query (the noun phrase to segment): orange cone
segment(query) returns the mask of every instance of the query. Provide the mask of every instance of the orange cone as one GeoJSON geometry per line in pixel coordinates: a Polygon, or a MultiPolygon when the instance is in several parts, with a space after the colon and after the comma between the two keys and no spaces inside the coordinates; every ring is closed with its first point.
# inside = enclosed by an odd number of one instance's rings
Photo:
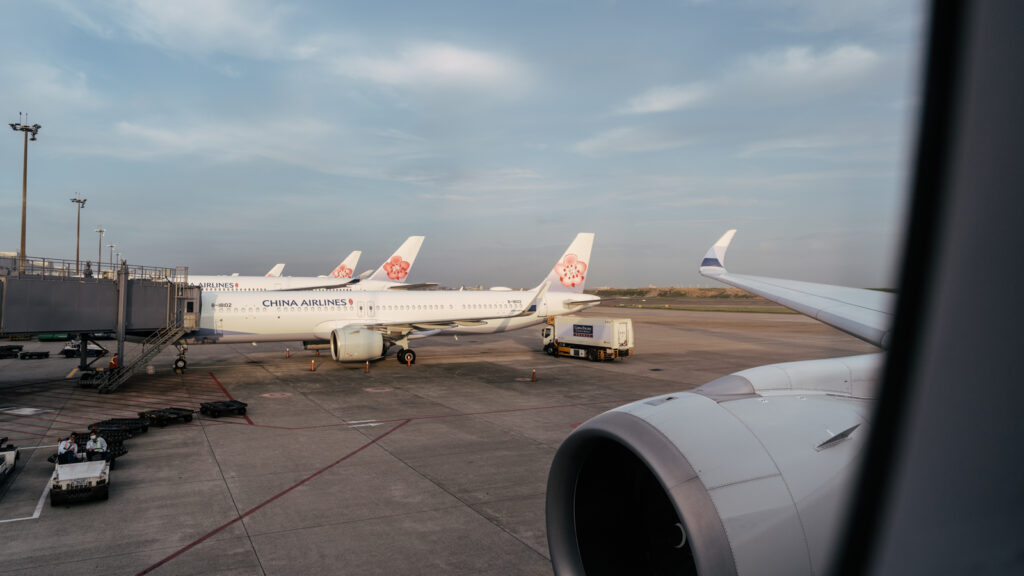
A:
{"type": "Polygon", "coordinates": [[[410,356],[408,357],[407,358],[407,366],[411,367],[411,356],[410,356]]]}
{"type": "Polygon", "coordinates": [[[290,358],[290,349],[286,347],[285,359],[286,358],[290,358]]]}
{"type": "Polygon", "coordinates": [[[537,379],[536,371],[537,370],[533,369],[531,377],[531,381],[536,383],[537,379]]]}
{"type": "Polygon", "coordinates": [[[315,356],[318,357],[319,357],[320,353],[320,351],[318,350],[315,351],[315,356]]]}
{"type": "Polygon", "coordinates": [[[368,360],[367,359],[365,366],[365,373],[369,373],[370,370],[368,369],[370,368],[368,360]]]}
{"type": "Polygon", "coordinates": [[[316,367],[315,360],[316,359],[311,360],[311,371],[315,371],[316,367]]]}

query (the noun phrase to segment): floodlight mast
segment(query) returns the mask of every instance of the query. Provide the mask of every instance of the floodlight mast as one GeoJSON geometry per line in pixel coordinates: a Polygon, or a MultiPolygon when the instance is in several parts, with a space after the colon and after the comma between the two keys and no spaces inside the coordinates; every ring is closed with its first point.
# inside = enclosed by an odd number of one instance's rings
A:
{"type": "Polygon", "coordinates": [[[70,199],[70,201],[77,204],[76,236],[76,268],[75,272],[76,276],[80,273],[79,267],[80,259],[80,254],[79,250],[80,246],[80,218],[81,210],[84,206],[87,200],[84,198],[80,198],[78,193],[76,191],[76,197],[70,199]]]}
{"type": "Polygon", "coordinates": [[[23,132],[24,138],[23,177],[22,200],[21,223],[21,233],[19,259],[19,275],[25,274],[26,224],[27,184],[27,160],[28,144],[29,140],[36,141],[38,132],[41,127],[39,124],[27,125],[28,117],[27,113],[23,114],[26,124],[21,123],[23,113],[19,112],[19,122],[9,124],[13,130],[23,132]]]}
{"type": "Polygon", "coordinates": [[[103,235],[107,231],[98,225],[94,231],[98,233],[99,237],[98,244],[97,273],[98,278],[101,274],[102,268],[102,243],[103,235]]]}

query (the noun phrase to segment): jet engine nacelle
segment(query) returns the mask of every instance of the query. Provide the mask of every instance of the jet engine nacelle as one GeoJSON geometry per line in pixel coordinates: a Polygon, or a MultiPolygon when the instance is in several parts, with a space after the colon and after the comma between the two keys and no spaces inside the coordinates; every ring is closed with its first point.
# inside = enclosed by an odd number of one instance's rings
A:
{"type": "Polygon", "coordinates": [[[373,360],[385,355],[389,346],[385,342],[383,336],[380,332],[362,327],[345,327],[336,329],[331,333],[330,344],[331,353],[334,360],[341,362],[373,360]]]}
{"type": "Polygon", "coordinates": [[[546,503],[548,543],[556,574],[742,574],[825,574],[837,543],[863,443],[882,356],[877,355],[769,365],[726,376],[692,391],[645,399],[599,415],[576,429],[559,448],[549,474],[546,503]]]}

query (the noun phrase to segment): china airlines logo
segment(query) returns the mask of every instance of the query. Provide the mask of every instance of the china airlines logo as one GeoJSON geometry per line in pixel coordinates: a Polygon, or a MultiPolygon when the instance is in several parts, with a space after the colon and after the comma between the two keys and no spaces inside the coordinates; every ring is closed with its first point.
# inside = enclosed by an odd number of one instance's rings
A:
{"type": "Polygon", "coordinates": [[[585,272],[587,268],[587,264],[581,260],[579,260],[577,255],[573,254],[567,254],[563,260],[554,266],[554,272],[558,275],[563,286],[570,287],[575,287],[583,283],[585,279],[585,272]]]}
{"type": "Polygon", "coordinates": [[[332,273],[332,276],[336,278],[351,278],[354,270],[343,265],[339,265],[332,273]]]}
{"type": "Polygon", "coordinates": [[[389,279],[397,281],[403,280],[408,276],[408,271],[411,266],[409,262],[403,260],[400,256],[396,255],[383,265],[389,279]]]}

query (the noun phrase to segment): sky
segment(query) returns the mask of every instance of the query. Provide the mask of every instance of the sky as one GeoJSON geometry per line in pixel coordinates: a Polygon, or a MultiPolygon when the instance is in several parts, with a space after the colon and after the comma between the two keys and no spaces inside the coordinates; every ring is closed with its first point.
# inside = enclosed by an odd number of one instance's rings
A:
{"type": "MultiPolygon", "coordinates": [[[[81,257],[95,259],[101,224],[106,262],[111,242],[129,263],[164,267],[184,265],[194,274],[263,274],[276,262],[286,262],[285,276],[326,275],[350,250],[363,250],[359,271],[377,267],[409,234],[427,236],[409,281],[528,288],[540,282],[578,231],[596,233],[586,287],[712,286],[695,271],[705,251],[727,228],[739,228],[726,263],[732,271],[865,287],[895,286],[918,110],[924,13],[920,2],[821,0],[592,1],[280,2],[265,0],[53,1],[4,3],[5,31],[0,37],[0,115],[15,123],[21,111],[43,127],[29,147],[27,255],[74,259],[76,194],[88,199],[82,213],[81,257]]],[[[23,144],[20,132],[0,138],[0,252],[19,247],[23,144]]]]}

